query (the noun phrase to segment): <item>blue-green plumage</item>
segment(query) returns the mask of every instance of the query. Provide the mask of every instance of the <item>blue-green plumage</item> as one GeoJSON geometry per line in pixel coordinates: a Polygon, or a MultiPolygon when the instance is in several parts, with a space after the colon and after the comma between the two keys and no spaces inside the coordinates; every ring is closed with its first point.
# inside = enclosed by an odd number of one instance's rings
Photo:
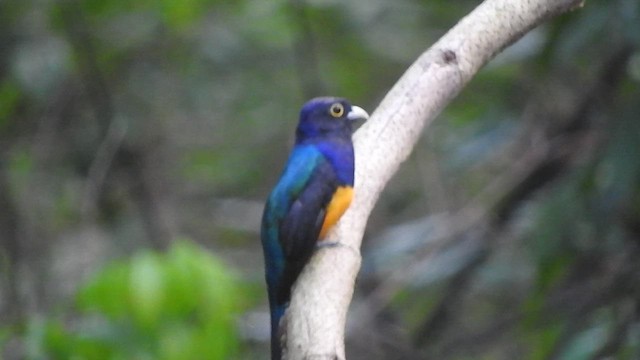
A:
{"type": "Polygon", "coordinates": [[[339,193],[338,188],[353,188],[354,164],[354,155],[351,137],[353,119],[367,119],[367,114],[360,108],[349,104],[346,100],[338,98],[315,98],[304,105],[300,113],[300,118],[296,133],[295,145],[279,181],[270,194],[263,214],[261,237],[265,259],[265,269],[271,315],[272,349],[272,359],[280,359],[279,323],[289,302],[292,287],[298,276],[311,256],[322,231],[334,223],[328,220],[340,216],[345,209],[341,202],[336,206],[334,197],[339,193]],[[340,214],[327,214],[328,211],[340,214]]]}

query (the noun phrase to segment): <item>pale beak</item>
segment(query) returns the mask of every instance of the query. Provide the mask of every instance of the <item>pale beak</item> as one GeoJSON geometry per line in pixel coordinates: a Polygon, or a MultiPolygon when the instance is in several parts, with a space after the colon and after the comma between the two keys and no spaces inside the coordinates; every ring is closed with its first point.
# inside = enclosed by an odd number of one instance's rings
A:
{"type": "Polygon", "coordinates": [[[363,109],[360,107],[356,106],[352,106],[350,111],[347,115],[347,119],[354,121],[357,120],[366,120],[369,118],[369,114],[363,109]]]}

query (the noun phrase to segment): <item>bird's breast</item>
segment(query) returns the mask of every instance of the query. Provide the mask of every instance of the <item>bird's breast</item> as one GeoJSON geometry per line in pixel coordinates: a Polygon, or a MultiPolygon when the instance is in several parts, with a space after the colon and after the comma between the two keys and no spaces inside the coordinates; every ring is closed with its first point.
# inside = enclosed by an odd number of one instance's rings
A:
{"type": "Polygon", "coordinates": [[[354,152],[353,145],[350,138],[335,138],[328,141],[323,141],[319,142],[315,145],[323,155],[329,162],[338,180],[339,184],[352,187],[354,180],[354,152]]]}
{"type": "Polygon", "coordinates": [[[319,240],[322,240],[328,232],[337,222],[347,209],[351,203],[354,195],[353,187],[346,185],[348,186],[339,186],[334,193],[328,205],[327,205],[325,218],[319,236],[319,240]]]}

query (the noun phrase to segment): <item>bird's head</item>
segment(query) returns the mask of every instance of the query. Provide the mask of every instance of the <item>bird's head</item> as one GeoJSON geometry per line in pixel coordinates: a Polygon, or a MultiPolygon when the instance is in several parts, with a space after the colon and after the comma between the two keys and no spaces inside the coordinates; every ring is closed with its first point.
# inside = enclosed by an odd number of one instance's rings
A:
{"type": "Polygon", "coordinates": [[[309,101],[302,107],[297,132],[297,141],[300,142],[310,138],[326,136],[345,136],[350,137],[352,130],[352,122],[356,120],[364,120],[368,119],[368,115],[366,111],[359,107],[350,104],[346,99],[330,97],[319,97],[309,101]]]}

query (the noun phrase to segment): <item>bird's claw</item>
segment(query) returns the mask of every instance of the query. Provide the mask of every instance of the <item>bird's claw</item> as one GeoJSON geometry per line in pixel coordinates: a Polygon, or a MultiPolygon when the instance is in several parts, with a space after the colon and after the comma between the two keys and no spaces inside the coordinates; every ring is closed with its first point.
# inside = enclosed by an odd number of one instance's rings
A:
{"type": "Polygon", "coordinates": [[[329,248],[341,246],[343,245],[338,241],[321,241],[316,244],[317,249],[318,248],[329,248]]]}

